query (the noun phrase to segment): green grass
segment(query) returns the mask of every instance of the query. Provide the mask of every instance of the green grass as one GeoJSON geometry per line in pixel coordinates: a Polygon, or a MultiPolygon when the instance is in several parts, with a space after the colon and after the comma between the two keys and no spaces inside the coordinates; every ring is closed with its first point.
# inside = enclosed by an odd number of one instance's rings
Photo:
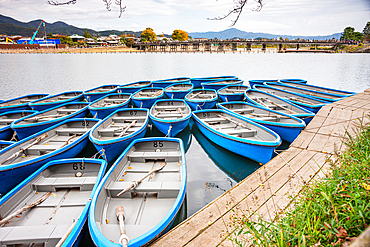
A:
{"type": "Polygon", "coordinates": [[[298,198],[293,203],[292,209],[272,223],[265,221],[260,218],[256,222],[248,220],[246,217],[235,214],[232,220],[235,230],[229,238],[238,246],[340,246],[344,241],[353,240],[353,237],[358,237],[363,230],[370,224],[370,126],[361,126],[356,137],[348,136],[345,142],[349,148],[342,154],[337,154],[339,160],[332,164],[331,172],[330,176],[322,180],[314,182],[303,188],[298,198]],[[254,244],[248,243],[246,239],[250,239],[254,244]]]}

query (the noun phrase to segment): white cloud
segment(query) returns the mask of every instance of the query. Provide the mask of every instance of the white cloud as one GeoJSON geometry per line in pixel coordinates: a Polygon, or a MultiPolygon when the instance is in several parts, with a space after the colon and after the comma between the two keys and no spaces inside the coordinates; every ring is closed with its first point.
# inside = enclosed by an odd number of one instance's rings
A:
{"type": "MultiPolygon", "coordinates": [[[[29,0],[25,1],[15,0],[0,0],[1,14],[26,22],[37,19],[43,19],[48,22],[63,21],[71,25],[83,28],[89,28],[97,30],[111,29],[140,31],[144,28],[150,26],[158,33],[169,33],[178,28],[189,32],[206,31],[220,31],[228,28],[235,16],[231,16],[223,21],[211,21],[206,18],[222,16],[228,12],[234,5],[233,0],[140,0],[123,0],[127,8],[122,17],[118,19],[118,8],[112,0],[111,12],[107,11],[102,0],[77,0],[76,5],[60,6],[51,6],[40,0],[29,0]]],[[[238,22],[235,27],[244,31],[263,32],[277,34],[310,35],[322,35],[340,32],[347,26],[353,26],[357,31],[361,31],[369,19],[370,13],[370,0],[299,0],[264,0],[264,6],[260,12],[251,11],[256,4],[253,0],[249,0],[238,22]]]]}

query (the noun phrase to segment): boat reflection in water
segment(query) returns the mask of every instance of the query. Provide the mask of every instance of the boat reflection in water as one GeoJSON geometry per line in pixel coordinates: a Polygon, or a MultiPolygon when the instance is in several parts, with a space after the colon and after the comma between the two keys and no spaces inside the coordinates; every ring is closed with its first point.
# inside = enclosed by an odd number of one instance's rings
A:
{"type": "MultiPolygon", "coordinates": [[[[224,172],[233,179],[238,182],[239,182],[251,174],[256,170],[261,167],[258,163],[229,151],[215,144],[209,140],[200,132],[198,128],[194,125],[192,128],[192,132],[196,139],[204,150],[216,165],[224,172]]],[[[212,187],[212,182],[207,184],[212,187]]]]}

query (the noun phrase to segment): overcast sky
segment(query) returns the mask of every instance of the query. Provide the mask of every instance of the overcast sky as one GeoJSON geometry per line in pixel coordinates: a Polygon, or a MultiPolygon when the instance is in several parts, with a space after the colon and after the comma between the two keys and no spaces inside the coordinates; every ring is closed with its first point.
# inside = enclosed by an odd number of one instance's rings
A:
{"type": "MultiPolygon", "coordinates": [[[[77,0],[76,5],[60,6],[51,6],[46,4],[46,0],[0,0],[0,13],[24,22],[28,22],[37,19],[42,19],[50,23],[61,21],[82,28],[90,28],[98,31],[111,29],[141,31],[147,27],[152,27],[157,34],[165,33],[170,35],[175,28],[190,32],[221,31],[230,27],[231,23],[235,16],[219,21],[206,19],[224,15],[233,7],[233,0],[121,0],[128,7],[119,20],[118,8],[112,0],[112,8],[110,12],[105,9],[103,0],[77,0]]],[[[264,6],[260,12],[252,11],[257,5],[253,0],[249,0],[238,22],[234,27],[247,32],[260,32],[285,35],[328,35],[343,31],[344,27],[351,26],[361,33],[366,24],[370,19],[370,0],[264,0],[264,6]]],[[[58,0],[63,2],[68,0],[58,0]]]]}

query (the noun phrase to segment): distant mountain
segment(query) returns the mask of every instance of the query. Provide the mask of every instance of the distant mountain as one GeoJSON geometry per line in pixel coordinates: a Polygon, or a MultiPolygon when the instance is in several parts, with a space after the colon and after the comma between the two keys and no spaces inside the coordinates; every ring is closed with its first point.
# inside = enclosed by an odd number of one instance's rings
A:
{"type": "Polygon", "coordinates": [[[204,38],[211,39],[215,38],[222,39],[227,39],[238,38],[249,39],[254,38],[252,39],[261,38],[265,38],[269,39],[282,37],[283,39],[287,38],[291,40],[299,38],[302,39],[310,39],[321,40],[330,39],[334,38],[339,39],[341,35],[341,33],[335,33],[330,35],[322,36],[303,36],[295,35],[297,36],[289,35],[270,34],[266,33],[259,33],[247,32],[239,30],[235,28],[231,28],[223,31],[217,32],[199,32],[189,33],[189,35],[193,38],[204,38]]]}
{"type": "MultiPolygon", "coordinates": [[[[225,39],[240,38],[247,39],[266,38],[270,39],[279,37],[291,39],[295,39],[299,38],[304,39],[311,39],[322,40],[335,38],[339,39],[342,33],[336,33],[324,36],[301,36],[285,35],[261,33],[246,32],[233,28],[218,32],[199,32],[187,33],[194,38],[203,38],[214,39],[212,38],[225,39]]],[[[0,14],[0,34],[13,35],[32,36],[34,32],[40,24],[41,20],[35,20],[25,23],[0,14]]],[[[79,28],[59,21],[52,23],[46,23],[46,32],[48,33],[66,35],[70,35],[74,34],[83,35],[85,31],[85,28],[79,28]]],[[[140,37],[141,31],[136,32],[134,31],[124,31],[112,30],[96,31],[92,29],[86,29],[94,36],[107,36],[111,34],[121,35],[125,33],[128,34],[133,34],[137,37],[140,37]]],[[[38,33],[38,37],[44,36],[43,29],[38,33]]],[[[166,37],[170,37],[170,35],[165,35],[166,37]]]]}
{"type": "MultiPolygon", "coordinates": [[[[10,35],[32,36],[35,31],[40,24],[41,20],[34,20],[26,23],[18,21],[10,17],[5,16],[0,14],[0,34],[10,35]]],[[[52,23],[46,23],[46,32],[48,33],[66,35],[70,35],[74,34],[83,35],[85,31],[85,28],[79,28],[65,23],[60,21],[52,23]]],[[[125,33],[129,34],[133,34],[136,36],[140,36],[141,32],[125,31],[110,30],[104,31],[99,32],[92,29],[87,29],[91,35],[96,36],[107,36],[111,34],[121,35],[125,33]]],[[[40,37],[44,36],[43,28],[41,29],[37,36],[40,37]]]]}

